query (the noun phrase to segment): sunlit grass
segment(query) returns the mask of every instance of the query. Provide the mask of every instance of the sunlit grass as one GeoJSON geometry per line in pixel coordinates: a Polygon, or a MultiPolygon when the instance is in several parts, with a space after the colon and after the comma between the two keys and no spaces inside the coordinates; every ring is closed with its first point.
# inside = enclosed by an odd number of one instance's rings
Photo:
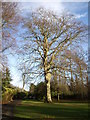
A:
{"type": "Polygon", "coordinates": [[[66,118],[70,119],[68,118],[75,120],[73,119],[87,120],[88,116],[88,103],[51,103],[51,104],[35,101],[22,101],[21,105],[16,106],[15,113],[14,115],[17,117],[24,118],[55,118],[55,119],[57,118],[68,119],[66,118]]]}

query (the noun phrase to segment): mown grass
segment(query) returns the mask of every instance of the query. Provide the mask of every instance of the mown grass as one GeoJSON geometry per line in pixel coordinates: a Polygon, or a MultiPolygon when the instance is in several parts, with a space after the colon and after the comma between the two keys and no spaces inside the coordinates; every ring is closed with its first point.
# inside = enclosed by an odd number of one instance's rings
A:
{"type": "Polygon", "coordinates": [[[87,120],[88,118],[88,103],[52,103],[48,104],[50,103],[46,103],[35,101],[30,101],[24,100],[26,101],[22,101],[20,105],[16,106],[14,116],[17,117],[23,118],[36,119],[36,120],[38,119],[42,119],[49,118],[51,120],[52,118],[56,120],[56,119],[65,120],[77,120],[75,119],[82,120],[87,120]]]}

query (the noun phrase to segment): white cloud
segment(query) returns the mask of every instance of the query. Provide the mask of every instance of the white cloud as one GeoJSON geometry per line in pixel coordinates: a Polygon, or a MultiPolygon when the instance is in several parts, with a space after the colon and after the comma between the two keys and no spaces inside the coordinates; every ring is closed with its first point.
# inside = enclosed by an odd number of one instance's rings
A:
{"type": "Polygon", "coordinates": [[[20,3],[20,8],[22,11],[23,12],[25,10],[29,11],[32,10],[36,9],[40,7],[44,7],[43,8],[51,10],[57,13],[59,13],[63,11],[64,9],[64,7],[61,2],[57,3],[56,1],[56,3],[52,2],[43,2],[37,3],[39,2],[35,3],[20,3]]]}
{"type": "Polygon", "coordinates": [[[87,13],[83,13],[85,14],[77,14],[76,13],[75,18],[79,19],[85,17],[86,17],[87,13]]]}

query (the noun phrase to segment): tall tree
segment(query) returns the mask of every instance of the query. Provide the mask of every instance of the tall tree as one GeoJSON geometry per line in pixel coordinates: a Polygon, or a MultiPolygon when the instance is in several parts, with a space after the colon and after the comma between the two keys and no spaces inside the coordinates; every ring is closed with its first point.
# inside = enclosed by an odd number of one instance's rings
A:
{"type": "Polygon", "coordinates": [[[25,35],[25,40],[26,38],[27,42],[26,46],[29,50],[29,46],[30,42],[32,44],[32,48],[35,53],[33,56],[34,57],[36,62],[41,62],[41,65],[43,69],[43,73],[47,88],[47,95],[46,93],[47,98],[47,102],[52,102],[50,88],[50,83],[52,74],[51,71],[54,68],[59,66],[54,66],[54,62],[53,62],[57,57],[58,54],[64,50],[71,44],[73,40],[79,40],[80,36],[81,38],[84,32],[85,34],[86,28],[86,26],[82,24],[83,23],[77,21],[74,16],[69,14],[70,13],[62,14],[59,16],[55,14],[51,11],[48,11],[44,9],[41,8],[36,11],[30,14],[27,20],[25,20],[25,27],[28,28],[28,33],[30,34],[25,35]]]}

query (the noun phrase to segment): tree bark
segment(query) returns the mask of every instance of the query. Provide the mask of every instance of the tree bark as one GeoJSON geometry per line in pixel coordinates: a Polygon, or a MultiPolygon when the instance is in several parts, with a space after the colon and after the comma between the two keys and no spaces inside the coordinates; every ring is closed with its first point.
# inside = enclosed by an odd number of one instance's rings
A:
{"type": "Polygon", "coordinates": [[[46,95],[47,97],[46,96],[46,100],[48,103],[52,102],[51,95],[50,85],[51,75],[52,74],[48,73],[46,75],[46,88],[47,86],[46,93],[47,91],[46,95]]]}

